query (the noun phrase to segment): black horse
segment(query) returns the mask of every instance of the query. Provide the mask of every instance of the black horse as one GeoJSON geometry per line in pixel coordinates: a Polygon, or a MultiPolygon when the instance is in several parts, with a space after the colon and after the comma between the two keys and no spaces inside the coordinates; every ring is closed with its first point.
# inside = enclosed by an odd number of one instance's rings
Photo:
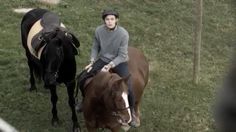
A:
{"type": "Polygon", "coordinates": [[[39,79],[43,79],[45,88],[50,89],[51,94],[52,110],[52,125],[57,125],[59,122],[56,105],[58,98],[56,91],[56,85],[62,83],[66,85],[69,98],[69,104],[71,108],[72,112],[73,127],[73,131],[80,131],[80,127],[77,118],[74,105],[75,103],[74,95],[76,67],[75,55],[78,53],[76,48],[80,46],[79,40],[71,33],[67,31],[65,27],[60,21],[59,17],[55,14],[47,10],[43,9],[34,9],[29,12],[25,14],[22,20],[21,25],[21,34],[23,47],[25,48],[26,54],[28,60],[28,64],[30,71],[30,86],[29,90],[33,90],[36,89],[34,75],[36,75],[39,79]]]}

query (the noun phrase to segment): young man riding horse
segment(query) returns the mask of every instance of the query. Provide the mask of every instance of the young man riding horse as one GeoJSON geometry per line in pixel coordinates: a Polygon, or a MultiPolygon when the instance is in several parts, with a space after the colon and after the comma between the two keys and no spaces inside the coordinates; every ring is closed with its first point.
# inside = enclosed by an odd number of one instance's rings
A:
{"type": "MultiPolygon", "coordinates": [[[[104,10],[102,14],[102,18],[104,22],[104,24],[97,27],[95,31],[95,36],[91,52],[90,64],[85,67],[85,69],[88,73],[89,74],[95,74],[99,71],[102,70],[100,71],[108,72],[112,67],[112,71],[116,73],[121,77],[125,77],[129,76],[128,61],[129,57],[128,56],[128,47],[129,35],[127,31],[122,27],[118,25],[119,14],[116,11],[112,10],[104,10]]],[[[137,125],[137,120],[135,115],[134,106],[134,96],[132,86],[131,78],[130,77],[128,81],[129,95],[128,95],[130,107],[132,115],[132,120],[130,124],[130,126],[136,127],[137,125]]],[[[83,89],[80,90],[83,92],[83,89]]],[[[83,95],[84,97],[84,93],[82,93],[83,95]]]]}

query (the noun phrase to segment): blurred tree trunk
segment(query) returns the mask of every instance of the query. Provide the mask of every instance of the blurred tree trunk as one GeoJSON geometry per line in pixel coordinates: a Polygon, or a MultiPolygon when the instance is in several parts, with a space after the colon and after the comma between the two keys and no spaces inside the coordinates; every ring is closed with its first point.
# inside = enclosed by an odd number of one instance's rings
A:
{"type": "Polygon", "coordinates": [[[194,23],[193,27],[194,27],[193,50],[194,55],[193,62],[193,80],[195,84],[198,84],[199,80],[200,66],[200,57],[201,41],[202,24],[202,11],[203,9],[202,0],[194,0],[193,4],[195,9],[194,10],[194,23]]]}

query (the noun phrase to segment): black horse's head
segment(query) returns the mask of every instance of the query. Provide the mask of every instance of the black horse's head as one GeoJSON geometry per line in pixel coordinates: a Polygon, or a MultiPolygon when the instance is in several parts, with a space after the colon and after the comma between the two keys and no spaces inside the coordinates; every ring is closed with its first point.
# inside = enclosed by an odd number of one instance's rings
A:
{"type": "Polygon", "coordinates": [[[64,30],[59,29],[61,28],[56,28],[54,31],[45,33],[42,34],[42,38],[46,46],[45,47],[43,51],[41,59],[43,66],[43,77],[45,85],[45,87],[48,87],[52,85],[56,85],[57,84],[57,80],[59,76],[60,72],[61,67],[62,69],[63,61],[64,63],[65,59],[69,59],[78,53],[75,47],[79,47],[80,43],[79,42],[74,35],[64,30]]]}

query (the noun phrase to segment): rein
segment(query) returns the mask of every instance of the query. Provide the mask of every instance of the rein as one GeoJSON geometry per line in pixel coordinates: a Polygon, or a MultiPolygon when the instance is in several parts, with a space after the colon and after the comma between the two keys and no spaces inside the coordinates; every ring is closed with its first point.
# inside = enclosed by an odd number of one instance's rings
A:
{"type": "Polygon", "coordinates": [[[118,109],[113,110],[111,115],[116,117],[120,117],[119,112],[122,111],[129,109],[130,107],[129,106],[124,108],[118,109]]]}

